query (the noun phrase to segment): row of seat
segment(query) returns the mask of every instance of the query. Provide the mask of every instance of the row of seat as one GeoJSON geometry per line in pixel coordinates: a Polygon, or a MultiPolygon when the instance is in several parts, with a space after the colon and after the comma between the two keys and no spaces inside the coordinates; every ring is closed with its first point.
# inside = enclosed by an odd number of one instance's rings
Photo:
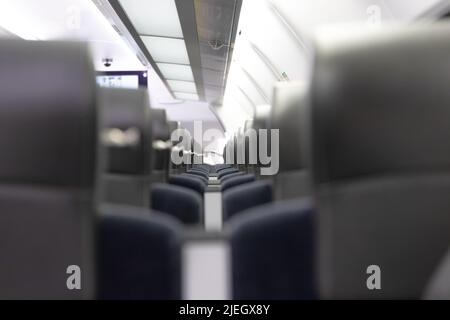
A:
{"type": "MultiPolygon", "coordinates": [[[[448,217],[445,201],[439,197],[446,192],[442,168],[446,160],[442,147],[448,125],[444,120],[446,97],[433,87],[433,95],[428,92],[420,72],[442,68],[443,58],[432,63],[416,57],[418,77],[401,78],[409,87],[422,86],[413,104],[409,99],[410,95],[397,88],[398,77],[403,76],[404,45],[425,42],[427,32],[444,35],[448,30],[444,27],[424,31],[420,29],[398,30],[376,36],[376,42],[371,44],[359,39],[350,45],[329,49],[327,43],[317,42],[317,61],[310,85],[290,83],[278,85],[275,90],[273,107],[270,118],[255,119],[251,125],[256,129],[280,128],[280,175],[274,178],[276,203],[272,203],[272,190],[267,178],[253,183],[254,175],[246,176],[233,167],[220,170],[235,176],[228,185],[234,186],[228,192],[226,180],[222,181],[224,221],[240,213],[230,224],[231,235],[234,297],[247,298],[314,298],[319,296],[329,298],[418,298],[423,296],[427,284],[448,246],[448,217]],[[383,269],[383,290],[370,290],[367,285],[367,269],[374,264],[383,269]],[[393,80],[389,81],[367,62],[378,59],[378,49],[385,53],[383,63],[389,63],[393,80]],[[434,126],[423,125],[420,135],[403,125],[406,118],[416,131],[425,119],[433,120],[434,126]],[[404,267],[400,262],[408,261],[414,280],[404,274],[404,267]],[[425,216],[422,212],[431,211],[431,202],[439,203],[438,212],[425,216]],[[351,73],[346,73],[348,56],[363,62],[355,68],[355,61],[348,62],[351,73]],[[391,37],[402,39],[402,45],[398,47],[391,43],[391,37]],[[313,200],[283,201],[303,197],[313,200]],[[430,238],[424,247],[423,239],[427,234],[430,238]],[[425,253],[421,248],[427,252],[427,260],[419,257],[425,253]],[[267,259],[268,255],[276,255],[278,259],[267,259]],[[335,81],[328,82],[331,71],[335,81]],[[409,243],[417,243],[412,251],[409,243]],[[400,260],[392,259],[396,255],[402,256],[400,260]],[[297,231],[289,231],[294,224],[297,231]],[[335,70],[328,66],[340,66],[335,70]]],[[[179,176],[171,177],[171,183],[193,190],[202,196],[207,189],[210,169],[204,166],[194,166],[179,176]]],[[[248,156],[250,146],[241,137],[234,137],[234,148],[244,145],[248,156]]],[[[238,168],[250,171],[255,168],[246,163],[238,168]]],[[[177,210],[159,206],[158,210],[170,213],[177,210]]],[[[438,51],[432,42],[428,50],[435,55],[438,51]]],[[[188,211],[182,209],[175,217],[188,211]]],[[[168,196],[167,201],[179,198],[168,196]]],[[[165,185],[166,192],[172,188],[165,185]]]]}
{"type": "MultiPolygon", "coordinates": [[[[102,89],[100,93],[101,110],[102,150],[105,155],[105,171],[102,175],[100,191],[102,202],[143,207],[150,207],[156,211],[169,214],[188,225],[198,226],[204,222],[203,195],[208,186],[210,174],[214,174],[220,184],[220,191],[225,192],[232,187],[255,180],[254,175],[246,175],[231,166],[220,166],[196,165],[175,167],[176,171],[170,172],[172,145],[170,139],[171,130],[175,129],[167,120],[164,110],[150,109],[148,95],[145,90],[122,90],[102,89]]],[[[195,146],[190,150],[183,150],[193,156],[195,146]]],[[[230,209],[230,216],[236,212],[236,208],[230,209]]],[[[231,205],[224,205],[225,209],[231,205]]]]}
{"type": "Polygon", "coordinates": [[[54,298],[58,299],[87,298],[115,299],[122,298],[176,299],[181,297],[180,281],[180,255],[183,230],[182,224],[198,224],[203,220],[202,199],[209,177],[208,171],[214,170],[225,191],[243,183],[254,181],[254,177],[240,173],[229,166],[192,166],[188,170],[177,168],[173,173],[182,170],[184,174],[170,175],[170,131],[177,126],[165,120],[165,115],[159,110],[149,109],[148,94],[142,90],[108,89],[96,88],[94,72],[87,48],[77,43],[32,42],[4,40],[0,50],[0,62],[4,86],[0,90],[0,109],[1,115],[0,144],[5,152],[0,153],[0,237],[1,243],[0,298],[54,298]],[[69,288],[68,281],[71,270],[81,270],[80,288],[69,288]]]}
{"type": "Polygon", "coordinates": [[[344,44],[338,41],[315,42],[315,62],[309,86],[289,84],[277,87],[270,121],[264,122],[273,128],[280,128],[280,175],[274,178],[276,201],[272,201],[272,181],[239,171],[253,171],[253,166],[180,166],[168,177],[169,185],[143,181],[144,171],[119,170],[119,179],[110,179],[110,168],[147,166],[159,144],[154,142],[151,124],[140,127],[149,108],[142,93],[130,92],[135,102],[125,101],[116,113],[107,109],[128,95],[124,91],[101,92],[95,87],[94,74],[86,48],[74,43],[3,41],[0,47],[0,298],[178,299],[182,297],[184,225],[200,223],[204,217],[202,200],[212,190],[225,189],[222,195],[224,219],[228,222],[226,243],[230,244],[232,299],[416,298],[437,297],[444,292],[441,280],[449,273],[445,264],[450,239],[449,180],[450,153],[446,147],[446,137],[450,134],[450,99],[446,84],[450,74],[446,68],[450,47],[446,41],[450,26],[421,26],[387,30],[370,35],[354,36],[344,44]],[[69,285],[72,265],[82,269],[81,291],[69,285]],[[368,287],[371,265],[380,267],[381,288],[368,287]],[[136,179],[129,199],[124,174],[136,179]],[[119,196],[104,196],[120,182],[119,196]],[[131,116],[132,105],[147,105],[131,116]],[[107,122],[118,114],[121,123],[107,122]],[[103,95],[118,95],[109,102],[103,95]]]}
{"type": "Polygon", "coordinates": [[[412,26],[359,34],[341,35],[341,41],[318,37],[315,44],[315,57],[310,84],[280,84],[275,89],[272,113],[265,127],[280,129],[280,174],[274,179],[277,202],[242,213],[234,222],[231,234],[234,298],[301,298],[352,299],[392,298],[409,299],[449,297],[449,264],[440,266],[450,245],[449,169],[450,159],[446,141],[450,133],[450,97],[446,85],[450,74],[447,67],[450,48],[445,40],[450,33],[448,24],[429,26],[412,26]],[[376,287],[369,285],[377,276],[380,282],[376,287]],[[371,280],[372,270],[380,270],[371,280]]]}

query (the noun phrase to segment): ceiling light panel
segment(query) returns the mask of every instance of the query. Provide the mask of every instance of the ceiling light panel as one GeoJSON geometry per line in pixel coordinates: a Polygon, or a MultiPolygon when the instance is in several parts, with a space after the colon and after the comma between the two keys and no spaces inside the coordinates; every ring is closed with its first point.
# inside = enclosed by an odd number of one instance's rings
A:
{"type": "Polygon", "coordinates": [[[182,100],[190,100],[197,101],[199,100],[199,96],[197,94],[187,93],[178,92],[174,92],[176,98],[182,100]]]}
{"type": "Polygon", "coordinates": [[[174,91],[188,93],[197,93],[195,82],[186,81],[172,80],[168,80],[168,83],[172,90],[174,91]]]}
{"type": "Polygon", "coordinates": [[[194,81],[194,79],[192,71],[190,66],[186,65],[169,64],[165,63],[157,63],[158,67],[165,78],[171,80],[193,81],[194,81]]]}
{"type": "Polygon", "coordinates": [[[170,37],[183,38],[182,30],[175,2],[174,0],[119,0],[122,7],[133,24],[138,33],[142,35],[150,35],[170,37]]]}
{"type": "Polygon", "coordinates": [[[166,38],[162,37],[157,37],[141,36],[142,39],[146,47],[150,53],[155,62],[161,62],[170,63],[185,64],[190,64],[189,59],[185,43],[183,39],[166,38]]]}

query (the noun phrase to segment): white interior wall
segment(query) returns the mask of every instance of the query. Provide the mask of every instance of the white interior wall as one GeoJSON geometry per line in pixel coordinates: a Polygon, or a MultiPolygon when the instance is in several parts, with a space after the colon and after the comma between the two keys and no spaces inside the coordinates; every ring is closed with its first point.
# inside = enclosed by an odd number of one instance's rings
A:
{"type": "Polygon", "coordinates": [[[236,88],[239,87],[247,93],[254,105],[262,104],[261,95],[255,87],[239,69],[243,67],[251,74],[271,102],[273,86],[276,81],[288,79],[298,81],[307,81],[310,65],[310,39],[317,30],[323,27],[334,28],[341,26],[358,28],[375,25],[408,23],[423,12],[439,2],[439,0],[341,0],[337,1],[321,0],[243,0],[243,4],[238,29],[241,34],[237,36],[221,116],[228,131],[234,131],[245,124],[245,120],[252,117],[251,110],[252,106],[248,99],[241,96],[236,88]],[[271,62],[271,67],[267,66],[256,52],[255,48],[261,52],[263,56],[271,62]],[[229,117],[232,113],[240,116],[229,117]]]}

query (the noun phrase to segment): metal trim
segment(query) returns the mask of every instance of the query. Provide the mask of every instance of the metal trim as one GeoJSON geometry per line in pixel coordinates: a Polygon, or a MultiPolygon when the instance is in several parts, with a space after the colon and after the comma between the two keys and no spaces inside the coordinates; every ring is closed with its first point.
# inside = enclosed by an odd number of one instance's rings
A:
{"type": "Polygon", "coordinates": [[[201,59],[196,17],[195,9],[193,0],[175,0],[175,2],[177,9],[188,55],[190,62],[190,66],[193,74],[197,89],[197,93],[200,100],[205,100],[205,92],[203,84],[203,79],[201,59]]]}

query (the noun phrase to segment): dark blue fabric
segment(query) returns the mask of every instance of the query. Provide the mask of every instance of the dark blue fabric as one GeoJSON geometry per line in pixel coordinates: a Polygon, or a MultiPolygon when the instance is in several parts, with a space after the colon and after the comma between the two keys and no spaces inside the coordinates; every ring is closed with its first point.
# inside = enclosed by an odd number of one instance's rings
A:
{"type": "Polygon", "coordinates": [[[222,170],[218,172],[218,175],[217,175],[219,179],[225,176],[226,175],[236,173],[240,171],[234,168],[228,168],[223,170],[222,170]]]}
{"type": "Polygon", "coordinates": [[[202,171],[196,170],[192,170],[193,169],[185,171],[190,174],[201,176],[207,179],[209,178],[207,177],[209,177],[207,173],[202,171]]]}
{"type": "Polygon", "coordinates": [[[192,171],[197,171],[208,174],[209,172],[209,170],[207,169],[197,167],[193,167],[189,170],[192,171]]]}
{"type": "Polygon", "coordinates": [[[251,208],[271,202],[273,200],[272,191],[272,183],[269,181],[257,181],[255,182],[248,183],[229,189],[222,193],[223,205],[223,215],[225,221],[238,213],[251,208]]]}
{"type": "Polygon", "coordinates": [[[247,183],[254,182],[256,177],[252,174],[245,174],[243,175],[238,175],[221,182],[221,188],[222,192],[226,191],[226,190],[236,186],[241,185],[247,183]]]}
{"type": "Polygon", "coordinates": [[[105,209],[99,220],[98,273],[98,299],[181,299],[180,283],[181,275],[180,256],[181,244],[180,235],[181,227],[175,219],[152,213],[147,209],[137,213],[135,208],[121,209],[105,209]]]}
{"type": "Polygon", "coordinates": [[[168,214],[176,218],[185,224],[198,224],[202,222],[203,206],[203,198],[195,191],[187,188],[174,185],[156,184],[152,187],[151,198],[151,209],[168,214]]]}
{"type": "Polygon", "coordinates": [[[259,300],[284,299],[317,299],[316,293],[314,260],[314,235],[313,212],[308,201],[295,201],[271,204],[250,210],[230,220],[231,234],[233,299],[255,299],[259,300]]]}
{"type": "Polygon", "coordinates": [[[223,176],[220,180],[222,182],[226,181],[228,179],[233,178],[237,176],[243,175],[246,173],[244,172],[237,172],[229,174],[223,176]]]}
{"type": "Polygon", "coordinates": [[[180,186],[188,188],[196,191],[201,195],[203,195],[206,187],[206,183],[205,182],[202,178],[194,176],[180,175],[174,175],[169,177],[169,184],[171,184],[180,186]]]}
{"type": "Polygon", "coordinates": [[[192,169],[196,169],[205,171],[206,172],[210,172],[212,168],[208,165],[204,165],[206,164],[202,165],[194,165],[193,164],[192,169]]]}
{"type": "Polygon", "coordinates": [[[201,179],[205,184],[207,184],[209,180],[209,179],[202,175],[200,175],[189,173],[184,173],[179,176],[185,176],[197,178],[201,179]]]}
{"type": "Polygon", "coordinates": [[[230,165],[222,164],[220,165],[216,165],[216,171],[217,173],[223,170],[227,169],[232,168],[230,165]]]}

